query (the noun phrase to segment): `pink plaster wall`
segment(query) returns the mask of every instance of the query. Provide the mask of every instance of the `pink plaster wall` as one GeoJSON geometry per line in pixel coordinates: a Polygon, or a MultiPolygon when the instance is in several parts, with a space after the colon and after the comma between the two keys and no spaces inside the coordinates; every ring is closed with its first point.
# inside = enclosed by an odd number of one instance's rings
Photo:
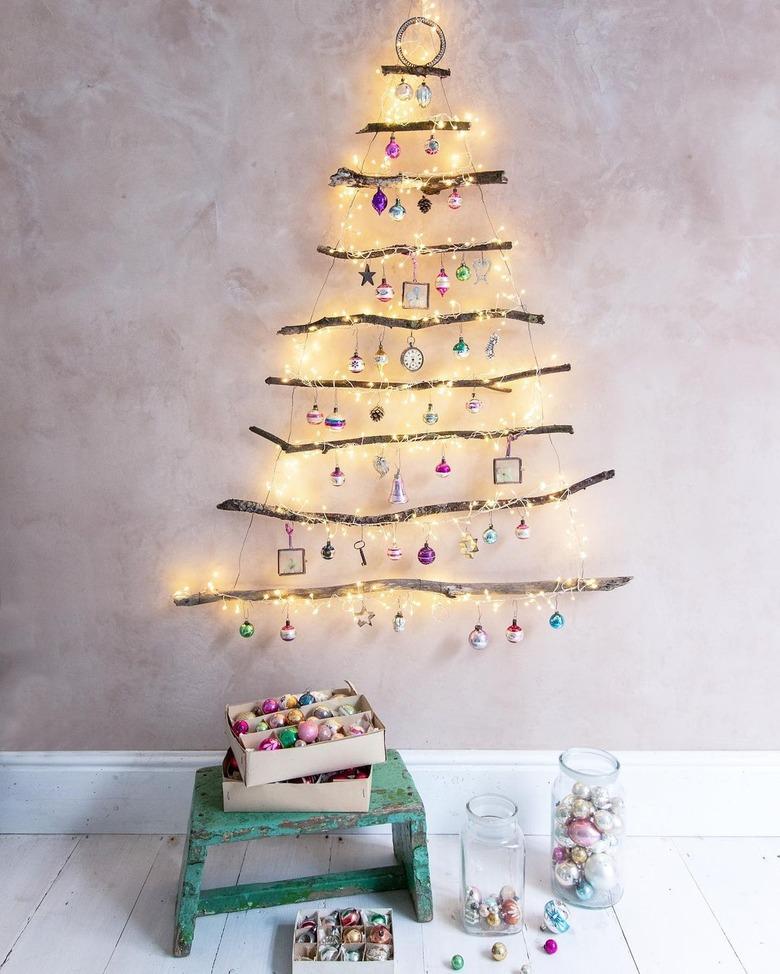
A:
{"type": "MultiPolygon", "coordinates": [[[[518,649],[503,642],[510,606],[491,622],[493,646],[479,657],[465,645],[474,607],[451,607],[437,619],[426,603],[400,638],[384,616],[367,632],[336,612],[298,618],[301,635],[290,647],[278,641],[279,612],[256,612],[254,640],[239,639],[235,619],[212,607],[175,609],[170,594],[183,584],[198,588],[216,568],[231,583],[245,518],[213,509],[223,497],[261,497],[274,451],[246,430],[251,423],[287,430],[289,394],[263,385],[264,375],[281,370],[291,347],[275,328],[307,317],[328,265],[314,248],[333,237],[335,199],[326,176],[367,143],[352,133],[377,111],[375,65],[391,58],[393,35],[409,5],[375,0],[59,2],[7,0],[0,39],[0,251],[2,255],[2,521],[0,525],[1,745],[6,748],[205,748],[221,743],[220,709],[226,700],[353,677],[374,699],[396,746],[554,747],[589,741],[617,748],[777,747],[776,503],[778,190],[778,11],[769,2],[583,2],[443,1],[452,104],[478,113],[489,130],[478,159],[509,171],[510,185],[485,191],[496,220],[519,242],[513,263],[531,309],[545,312],[549,324],[536,332],[539,357],[573,361],[572,375],[548,380],[548,419],[575,423],[577,436],[560,441],[564,473],[573,479],[615,465],[618,477],[577,500],[594,574],[635,574],[629,588],[566,605],[567,628],[556,635],[541,614],[527,613],[527,641],[518,649]]],[[[565,511],[538,512],[533,545],[520,552],[502,517],[503,542],[470,565],[457,553],[452,532],[442,539],[437,577],[540,577],[568,570],[565,511]]],[[[256,521],[244,555],[243,583],[272,583],[281,524],[256,521]]],[[[339,504],[381,508],[386,487],[354,463],[339,504]]],[[[338,267],[322,297],[321,313],[362,303],[353,268],[338,267]]],[[[475,447],[448,496],[488,490],[490,448],[475,447]]],[[[316,553],[323,538],[310,536],[311,582],[349,579],[357,559],[345,540],[341,560],[326,566],[316,553]]],[[[432,214],[445,233],[487,233],[473,194],[455,219],[432,214]]],[[[555,474],[549,447],[540,442],[522,448],[532,484],[555,474]]],[[[415,501],[439,497],[425,456],[406,465],[415,501]]],[[[329,460],[314,457],[307,469],[310,496],[333,504],[329,460]]],[[[502,365],[528,365],[527,339],[520,329],[504,339],[502,365]]],[[[344,363],[351,336],[333,333],[322,354],[344,363]]],[[[455,398],[443,411],[450,422],[464,417],[455,398]]],[[[366,405],[346,407],[358,429],[366,405]]]]}

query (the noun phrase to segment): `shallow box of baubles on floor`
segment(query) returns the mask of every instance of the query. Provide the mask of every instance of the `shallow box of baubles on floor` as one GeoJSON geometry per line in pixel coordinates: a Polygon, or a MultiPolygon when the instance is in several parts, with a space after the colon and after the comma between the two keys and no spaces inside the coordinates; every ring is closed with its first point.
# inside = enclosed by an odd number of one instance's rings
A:
{"type": "Polygon", "coordinates": [[[384,972],[393,972],[395,968],[395,949],[392,910],[383,908],[365,910],[349,909],[312,911],[304,910],[298,912],[293,936],[292,974],[322,974],[351,968],[357,964],[357,970],[384,972]],[[334,916],[358,920],[353,924],[331,923],[334,916]],[[354,930],[362,939],[352,942],[347,939],[349,930],[354,930]],[[302,942],[302,939],[314,934],[314,942],[302,942]],[[324,959],[335,950],[336,956],[332,959],[324,959]],[[329,945],[339,941],[338,948],[329,945]],[[306,926],[314,921],[315,927],[306,926]],[[351,957],[346,956],[346,952],[352,953],[351,957]],[[372,959],[375,955],[382,959],[372,959]]]}
{"type": "Polygon", "coordinates": [[[384,763],[386,758],[384,725],[374,712],[368,700],[350,684],[345,688],[328,691],[310,691],[318,697],[314,702],[268,713],[263,712],[263,702],[283,698],[289,695],[259,697],[251,702],[226,706],[225,712],[227,737],[245,786],[250,787],[352,768],[384,763]],[[326,741],[318,740],[303,746],[289,746],[268,750],[260,749],[261,742],[272,739],[278,740],[285,730],[297,731],[298,724],[284,725],[257,731],[258,725],[289,718],[296,709],[305,719],[341,728],[345,735],[326,741]],[[248,725],[248,732],[236,732],[233,727],[240,718],[248,725]],[[315,712],[325,712],[319,708],[332,712],[332,718],[318,718],[315,712]],[[354,733],[355,728],[362,728],[363,733],[354,733]],[[349,712],[339,714],[340,708],[349,712]]]}
{"type": "Polygon", "coordinates": [[[228,749],[222,764],[223,778],[222,783],[223,807],[226,812],[268,811],[289,812],[363,812],[369,810],[373,775],[373,766],[354,770],[360,773],[366,773],[366,777],[337,778],[329,781],[310,781],[303,779],[247,787],[236,773],[231,774],[233,752],[228,749]]]}

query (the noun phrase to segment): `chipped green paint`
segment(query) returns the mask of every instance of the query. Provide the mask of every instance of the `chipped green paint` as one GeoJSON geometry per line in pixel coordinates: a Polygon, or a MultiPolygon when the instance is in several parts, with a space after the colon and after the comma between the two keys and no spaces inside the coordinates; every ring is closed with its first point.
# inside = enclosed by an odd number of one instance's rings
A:
{"type": "Polygon", "coordinates": [[[411,776],[397,751],[388,750],[386,763],[374,766],[372,794],[369,811],[358,813],[224,812],[222,805],[221,767],[199,769],[196,774],[187,844],[183,857],[176,911],[175,957],[190,954],[196,917],[353,894],[408,888],[419,922],[432,920],[432,900],[424,807],[411,776]],[[202,873],[208,847],[217,844],[277,836],[295,836],[303,834],[319,834],[391,823],[396,865],[273,882],[201,890],[202,873]]]}

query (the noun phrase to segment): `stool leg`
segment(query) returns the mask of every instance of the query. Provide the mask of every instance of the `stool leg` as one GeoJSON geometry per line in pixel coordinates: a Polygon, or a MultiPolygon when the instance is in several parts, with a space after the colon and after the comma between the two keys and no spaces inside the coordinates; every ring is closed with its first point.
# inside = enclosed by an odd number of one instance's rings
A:
{"type": "Polygon", "coordinates": [[[197,916],[200,895],[202,876],[207,850],[206,846],[192,843],[189,834],[183,854],[175,918],[175,931],[173,953],[175,957],[184,957],[190,954],[194,934],[195,920],[197,916]]]}
{"type": "Polygon", "coordinates": [[[405,867],[407,883],[418,921],[427,922],[433,919],[432,895],[425,821],[424,817],[393,824],[392,828],[394,852],[399,862],[405,867]]]}

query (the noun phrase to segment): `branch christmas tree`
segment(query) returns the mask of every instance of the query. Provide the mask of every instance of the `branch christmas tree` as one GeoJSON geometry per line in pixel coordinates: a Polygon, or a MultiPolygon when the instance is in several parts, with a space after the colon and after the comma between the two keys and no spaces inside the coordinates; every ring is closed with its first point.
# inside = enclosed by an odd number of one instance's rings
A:
{"type": "MultiPolygon", "coordinates": [[[[464,212],[481,206],[493,231],[482,186],[501,186],[509,181],[503,170],[485,170],[475,164],[468,144],[473,120],[453,115],[446,92],[445,37],[440,24],[422,16],[405,21],[396,35],[397,65],[383,65],[380,72],[390,79],[380,121],[367,123],[358,133],[372,135],[368,151],[357,168],[342,166],[330,178],[330,185],[338,189],[345,213],[336,242],[316,248],[335,265],[346,261],[357,269],[360,297],[373,290],[376,309],[314,318],[280,327],[278,333],[302,342],[297,367],[265,382],[288,393],[294,411],[296,389],[310,390],[312,399],[305,415],[314,437],[300,440],[252,425],[251,431],[277,447],[270,484],[265,500],[228,499],[217,507],[284,522],[286,538],[276,555],[277,583],[266,588],[221,590],[212,580],[204,592],[177,591],[173,601],[182,607],[213,602],[234,603],[245,618],[238,631],[246,638],[254,635],[248,604],[258,602],[284,608],[286,620],[279,633],[286,642],[297,638],[296,607],[324,600],[343,600],[359,626],[374,626],[375,610],[394,598],[393,629],[405,629],[403,593],[426,592],[446,600],[473,599],[478,605],[515,596],[516,610],[505,632],[508,642],[519,642],[525,633],[517,621],[517,604],[545,602],[552,610],[548,623],[556,630],[566,623],[557,598],[564,593],[608,591],[628,583],[629,577],[585,577],[581,554],[578,571],[569,577],[529,580],[475,581],[444,581],[431,575],[449,558],[488,559],[498,539],[502,512],[515,511],[513,533],[518,546],[530,545],[533,510],[547,505],[566,506],[577,539],[570,497],[615,476],[610,469],[538,493],[522,491],[524,472],[518,446],[529,437],[547,437],[557,462],[553,437],[574,432],[571,425],[544,422],[542,379],[570,372],[570,364],[540,364],[533,347],[532,330],[544,324],[543,315],[528,312],[513,281],[508,255],[514,245],[494,231],[491,239],[426,244],[426,223],[432,210],[450,215],[455,239],[463,235],[464,212]],[[338,489],[347,481],[340,459],[346,451],[353,462],[357,452],[365,464],[364,476],[391,482],[383,510],[368,514],[347,510],[306,508],[272,499],[278,463],[289,455],[336,454],[329,484],[338,489]],[[436,449],[435,483],[449,479],[453,470],[445,454],[456,442],[471,451],[488,442],[500,447],[490,469],[471,463],[474,479],[482,484],[479,497],[411,505],[404,480],[403,452],[424,443],[436,449]],[[307,574],[307,550],[299,543],[300,530],[323,529],[325,539],[318,554],[327,562],[335,561],[334,531],[348,533],[360,561],[351,564],[367,568],[367,549],[390,565],[416,564],[415,577],[359,578],[319,587],[289,585],[289,578],[307,574]],[[322,333],[324,340],[346,328],[354,332],[355,346],[344,373],[323,376],[304,369],[308,337],[322,333]],[[532,422],[478,423],[487,397],[512,395],[518,383],[532,383],[537,399],[532,422]],[[534,367],[497,369],[494,362],[505,332],[526,327],[534,367]],[[469,359],[470,374],[424,375],[429,368],[419,333],[432,345],[452,342],[452,360],[458,368],[469,359]],[[471,390],[459,428],[441,428],[436,396],[452,396],[455,389],[471,390]],[[352,214],[366,202],[382,222],[384,235],[371,247],[361,245],[352,214]],[[397,429],[398,405],[406,405],[421,393],[428,404],[420,416],[421,428],[408,431],[397,429]],[[465,150],[467,165],[441,171],[435,160],[448,139],[458,139],[465,150]],[[369,397],[370,406],[361,419],[339,409],[339,390],[344,396],[369,397]],[[502,303],[478,300],[498,274],[511,291],[502,303]],[[422,534],[423,544],[405,553],[399,529],[409,525],[422,534]],[[389,137],[377,172],[364,168],[375,141],[389,137]],[[458,545],[441,545],[436,539],[443,523],[454,527],[458,545]],[[368,365],[359,348],[375,333],[374,359],[368,365]],[[471,348],[480,327],[490,329],[483,349],[471,348]],[[421,229],[390,239],[417,221],[421,229]],[[477,294],[477,310],[460,308],[477,294]],[[398,348],[392,346],[401,330],[409,332],[398,348]],[[329,411],[319,408],[326,395],[334,401],[329,411]],[[442,85],[437,97],[428,81],[442,85]],[[348,423],[360,428],[341,435],[348,423]],[[448,274],[447,260],[458,265],[448,274]],[[482,532],[471,525],[485,521],[482,532]]],[[[476,649],[485,649],[489,639],[479,617],[467,640],[476,649]]]]}

